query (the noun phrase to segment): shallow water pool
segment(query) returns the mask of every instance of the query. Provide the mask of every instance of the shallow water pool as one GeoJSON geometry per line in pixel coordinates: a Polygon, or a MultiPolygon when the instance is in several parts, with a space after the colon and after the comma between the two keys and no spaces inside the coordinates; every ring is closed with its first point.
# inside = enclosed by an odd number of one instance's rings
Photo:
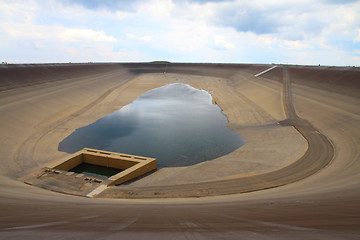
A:
{"type": "Polygon", "coordinates": [[[210,160],[227,154],[242,146],[245,142],[244,138],[227,127],[227,119],[218,106],[213,104],[211,95],[206,91],[196,89],[186,84],[174,83],[148,91],[130,104],[111,114],[106,116],[87,126],[77,129],[60,143],[58,147],[59,151],[73,153],[85,147],[136,155],[157,158],[158,167],[174,167],[187,166],[210,160]]]}

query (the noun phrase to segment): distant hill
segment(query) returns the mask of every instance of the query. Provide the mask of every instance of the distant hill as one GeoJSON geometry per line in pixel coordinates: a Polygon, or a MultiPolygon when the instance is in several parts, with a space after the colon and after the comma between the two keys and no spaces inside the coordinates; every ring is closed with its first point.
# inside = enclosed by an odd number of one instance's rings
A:
{"type": "Polygon", "coordinates": [[[171,63],[168,61],[151,61],[153,62],[149,62],[152,63],[171,63]]]}

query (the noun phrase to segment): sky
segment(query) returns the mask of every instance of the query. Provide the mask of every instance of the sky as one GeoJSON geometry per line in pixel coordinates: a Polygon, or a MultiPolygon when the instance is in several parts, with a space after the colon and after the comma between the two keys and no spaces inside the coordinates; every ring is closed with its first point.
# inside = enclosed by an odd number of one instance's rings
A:
{"type": "Polygon", "coordinates": [[[147,0],[0,0],[0,61],[11,63],[112,62],[142,62],[164,60],[175,62],[233,63],[270,63],[347,66],[360,66],[360,0],[147,0]]]}

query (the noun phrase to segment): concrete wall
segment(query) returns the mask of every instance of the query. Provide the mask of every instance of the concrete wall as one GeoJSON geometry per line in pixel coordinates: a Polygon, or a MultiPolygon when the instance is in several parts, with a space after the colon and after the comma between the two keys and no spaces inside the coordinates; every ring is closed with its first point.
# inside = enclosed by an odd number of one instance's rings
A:
{"type": "Polygon", "coordinates": [[[157,165],[156,160],[146,163],[140,163],[130,168],[126,169],[126,170],[115,175],[110,177],[109,179],[111,182],[108,186],[117,185],[123,183],[129,180],[133,179],[151,171],[156,169],[157,165]]]}
{"type": "Polygon", "coordinates": [[[80,154],[73,157],[72,157],[66,161],[65,161],[58,165],[53,168],[55,168],[61,170],[67,171],[79,165],[83,162],[83,154],[80,154]]]}
{"type": "Polygon", "coordinates": [[[132,161],[128,161],[132,158],[128,159],[114,158],[110,158],[105,155],[105,156],[98,155],[88,154],[83,153],[83,162],[86,163],[99,166],[115,168],[119,169],[124,170],[133,166],[139,162],[132,161]]]}

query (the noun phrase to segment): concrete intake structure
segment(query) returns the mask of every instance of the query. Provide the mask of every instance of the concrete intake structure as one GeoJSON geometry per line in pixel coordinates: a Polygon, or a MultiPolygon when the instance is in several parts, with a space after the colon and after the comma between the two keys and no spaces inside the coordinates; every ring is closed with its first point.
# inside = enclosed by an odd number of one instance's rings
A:
{"type": "Polygon", "coordinates": [[[122,170],[121,172],[108,178],[109,183],[107,184],[108,186],[117,185],[140,176],[153,170],[157,169],[156,159],[154,158],[143,157],[100,150],[85,148],[72,155],[64,161],[63,159],[61,163],[55,162],[49,165],[49,168],[57,169],[61,170],[68,171],[81,164],[81,163],[85,163],[105,167],[114,168],[122,170]]]}
{"type": "Polygon", "coordinates": [[[36,186],[53,191],[74,195],[92,197],[96,196],[110,186],[118,185],[125,182],[136,178],[154,170],[157,168],[157,160],[154,158],[144,157],[93,149],[85,148],[67,157],[48,164],[44,167],[19,179],[28,184],[36,186]],[[83,163],[108,168],[117,169],[121,172],[116,173],[108,178],[94,177],[85,173],[76,173],[71,170],[83,163]]]}

